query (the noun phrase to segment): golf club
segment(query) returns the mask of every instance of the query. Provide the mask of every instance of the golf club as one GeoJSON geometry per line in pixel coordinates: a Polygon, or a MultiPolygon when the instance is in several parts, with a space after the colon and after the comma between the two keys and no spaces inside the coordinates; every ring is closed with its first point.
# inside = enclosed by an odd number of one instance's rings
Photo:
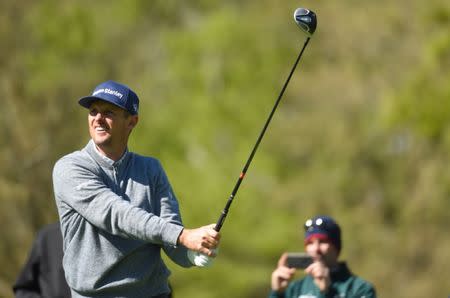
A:
{"type": "Polygon", "coordinates": [[[298,56],[280,93],[270,114],[267,119],[263,128],[243,169],[240,174],[238,179],[220,216],[214,228],[214,229],[219,232],[223,225],[232,203],[243,180],[260,143],[275,112],[298,63],[312,35],[315,31],[317,24],[317,19],[315,13],[308,9],[302,8],[297,8],[294,13],[294,19],[298,26],[307,34],[307,38],[298,56]]]}

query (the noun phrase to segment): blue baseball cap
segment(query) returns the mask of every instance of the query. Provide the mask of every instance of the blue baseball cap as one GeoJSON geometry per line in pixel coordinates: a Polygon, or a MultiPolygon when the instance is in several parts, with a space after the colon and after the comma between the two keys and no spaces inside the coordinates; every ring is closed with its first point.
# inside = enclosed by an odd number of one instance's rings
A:
{"type": "Polygon", "coordinates": [[[109,80],[98,85],[93,91],[92,95],[84,97],[79,100],[79,104],[85,108],[89,108],[93,101],[102,100],[108,102],[128,111],[131,115],[137,115],[139,107],[139,99],[135,92],[128,87],[124,85],[111,80],[109,80]]]}
{"type": "Polygon", "coordinates": [[[328,216],[319,215],[313,218],[307,220],[304,225],[305,233],[305,245],[312,239],[316,238],[325,240],[329,241],[340,251],[342,246],[341,237],[341,230],[339,226],[334,219],[328,216]]]}

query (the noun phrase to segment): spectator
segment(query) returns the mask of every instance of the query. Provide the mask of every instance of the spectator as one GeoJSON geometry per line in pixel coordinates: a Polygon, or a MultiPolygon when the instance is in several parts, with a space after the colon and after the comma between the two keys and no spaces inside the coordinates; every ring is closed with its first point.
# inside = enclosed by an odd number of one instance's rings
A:
{"type": "Polygon", "coordinates": [[[375,289],[371,284],[355,275],[350,271],[345,262],[340,262],[338,259],[342,247],[341,234],[341,230],[338,224],[331,217],[325,216],[318,216],[307,220],[304,226],[305,230],[304,241],[305,249],[307,254],[312,257],[313,263],[303,271],[308,275],[300,280],[292,281],[297,269],[287,267],[287,253],[282,254],[278,262],[278,266],[273,272],[271,278],[271,291],[269,295],[270,298],[289,298],[306,297],[310,298],[329,297],[364,298],[372,298],[376,297],[375,289]]]}
{"type": "Polygon", "coordinates": [[[36,298],[40,297],[53,298],[70,298],[70,290],[66,282],[62,265],[63,254],[61,233],[59,223],[54,223],[44,227],[38,231],[27,260],[13,286],[13,290],[16,298],[36,298]]]}

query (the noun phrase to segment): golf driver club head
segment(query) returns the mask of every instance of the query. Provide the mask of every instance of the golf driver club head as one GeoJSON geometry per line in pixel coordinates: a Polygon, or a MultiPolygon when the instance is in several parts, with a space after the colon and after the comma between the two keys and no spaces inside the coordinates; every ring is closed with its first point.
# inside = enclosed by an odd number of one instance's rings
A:
{"type": "Polygon", "coordinates": [[[297,24],[304,32],[310,36],[315,32],[317,25],[317,19],[316,14],[312,11],[308,9],[302,8],[297,8],[294,13],[294,19],[297,24]]]}

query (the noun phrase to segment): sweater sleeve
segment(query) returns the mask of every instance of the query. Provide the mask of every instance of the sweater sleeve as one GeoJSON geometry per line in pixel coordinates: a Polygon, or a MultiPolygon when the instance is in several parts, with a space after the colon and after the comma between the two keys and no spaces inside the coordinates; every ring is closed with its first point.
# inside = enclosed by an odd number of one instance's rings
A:
{"type": "Polygon", "coordinates": [[[283,298],[285,297],[284,293],[279,293],[275,291],[271,290],[269,293],[268,298],[283,298]]]}
{"type": "Polygon", "coordinates": [[[158,244],[166,244],[175,246],[178,236],[182,230],[182,226],[178,225],[145,210],[133,205],[128,201],[114,193],[101,179],[101,169],[97,168],[85,158],[79,158],[72,156],[66,156],[59,160],[55,165],[53,172],[53,182],[55,197],[62,222],[74,212],[77,213],[96,227],[111,234],[120,236],[126,238],[137,239],[158,244]]]}
{"type": "Polygon", "coordinates": [[[350,297],[359,298],[376,298],[376,293],[375,289],[370,283],[366,282],[364,282],[356,289],[354,294],[350,297]]]}
{"type": "MultiPolygon", "coordinates": [[[[178,201],[172,188],[168,178],[162,166],[159,161],[155,160],[157,170],[157,174],[154,181],[156,192],[154,196],[160,203],[161,207],[160,213],[160,217],[171,223],[182,226],[181,214],[179,208],[178,201]]],[[[193,266],[187,256],[187,248],[181,245],[176,246],[170,245],[164,245],[163,250],[170,259],[179,265],[185,267],[189,267],[193,266]]]]}

